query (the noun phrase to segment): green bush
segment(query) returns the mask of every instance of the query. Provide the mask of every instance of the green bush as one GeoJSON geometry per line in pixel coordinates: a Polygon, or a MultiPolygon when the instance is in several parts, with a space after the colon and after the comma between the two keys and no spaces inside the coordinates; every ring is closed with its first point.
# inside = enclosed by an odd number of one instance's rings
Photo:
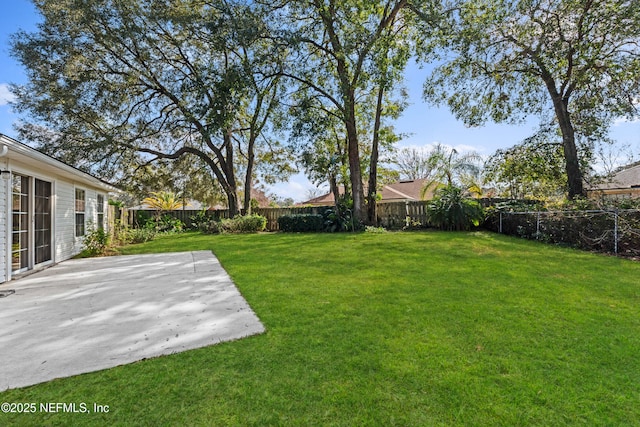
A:
{"type": "Polygon", "coordinates": [[[119,235],[119,239],[122,244],[133,244],[142,243],[153,240],[157,234],[155,230],[151,228],[147,227],[148,228],[131,229],[133,228],[126,228],[120,231],[119,235]]]}
{"type": "Polygon", "coordinates": [[[147,211],[141,210],[136,210],[135,212],[134,210],[135,219],[134,217],[135,222],[139,227],[143,227],[149,222],[154,220],[154,219],[151,214],[147,211]]]}
{"type": "Polygon", "coordinates": [[[278,223],[280,231],[287,232],[319,232],[323,230],[324,226],[324,219],[322,215],[318,214],[294,214],[290,215],[285,215],[278,218],[278,223]]]}
{"type": "Polygon", "coordinates": [[[477,227],[484,219],[484,211],[480,204],[475,200],[471,199],[465,197],[462,189],[454,186],[448,186],[437,190],[434,198],[428,206],[427,215],[430,224],[437,228],[452,231],[456,231],[469,230],[473,227],[477,227]]]}
{"type": "Polygon", "coordinates": [[[180,232],[184,229],[184,224],[181,220],[170,215],[165,214],[159,218],[155,219],[155,225],[156,231],[169,233],[176,232],[180,232]]]}
{"type": "Polygon", "coordinates": [[[327,208],[323,213],[324,223],[324,231],[331,232],[354,231],[359,231],[364,229],[364,225],[357,219],[353,215],[353,200],[342,196],[337,202],[335,206],[327,208]]]}
{"type": "Polygon", "coordinates": [[[204,222],[200,222],[198,225],[198,230],[206,234],[219,234],[222,230],[220,221],[219,221],[212,219],[211,220],[204,222]]]}
{"type": "Polygon", "coordinates": [[[209,224],[212,220],[208,214],[206,209],[202,209],[195,214],[197,215],[190,216],[191,226],[190,224],[190,229],[203,231],[207,224],[209,224]]]}
{"type": "Polygon", "coordinates": [[[249,233],[262,231],[266,228],[267,220],[264,216],[253,214],[254,215],[237,216],[232,219],[223,219],[221,222],[221,227],[224,232],[235,233],[249,233]]]}
{"type": "Polygon", "coordinates": [[[91,256],[95,256],[104,254],[108,245],[109,241],[109,237],[105,230],[101,228],[96,229],[89,229],[84,237],[83,246],[83,251],[86,255],[91,256]]]}

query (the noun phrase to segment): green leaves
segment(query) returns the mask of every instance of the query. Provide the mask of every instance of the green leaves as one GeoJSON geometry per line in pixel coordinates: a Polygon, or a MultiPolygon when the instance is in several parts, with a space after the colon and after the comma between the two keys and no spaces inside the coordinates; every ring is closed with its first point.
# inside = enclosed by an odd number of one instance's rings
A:
{"type": "Polygon", "coordinates": [[[427,213],[429,224],[437,228],[450,231],[458,231],[469,230],[473,227],[477,227],[484,219],[484,211],[478,202],[465,197],[463,189],[452,185],[449,185],[438,189],[433,200],[429,203],[427,213]]]}
{"type": "Polygon", "coordinates": [[[458,15],[451,16],[448,30],[439,35],[439,46],[453,57],[436,69],[425,85],[424,98],[437,104],[446,103],[455,116],[471,126],[481,125],[488,120],[499,122],[517,122],[530,115],[554,114],[564,147],[569,196],[574,197],[583,193],[581,168],[577,140],[601,136],[616,118],[623,116],[637,116],[639,112],[633,104],[640,94],[640,9],[636,1],[596,0],[585,1],[569,0],[537,1],[522,0],[478,1],[461,2],[458,15]]]}
{"type": "Polygon", "coordinates": [[[106,171],[101,164],[109,162],[123,169],[132,167],[134,162],[145,166],[158,159],[176,159],[187,154],[195,155],[208,166],[205,178],[215,177],[228,196],[230,210],[235,210],[238,170],[245,172],[245,182],[251,182],[255,170],[253,163],[258,154],[268,160],[269,145],[280,151],[277,142],[267,136],[267,121],[276,109],[281,94],[280,77],[273,69],[281,54],[267,36],[266,19],[257,5],[243,1],[159,0],[59,0],[41,0],[36,4],[45,21],[38,31],[28,35],[22,34],[13,39],[13,52],[23,63],[30,73],[29,84],[17,93],[19,109],[62,135],[62,140],[72,140],[58,156],[76,159],[82,153],[91,153],[94,173],[106,171]],[[257,148],[260,135],[266,143],[257,148]]]}

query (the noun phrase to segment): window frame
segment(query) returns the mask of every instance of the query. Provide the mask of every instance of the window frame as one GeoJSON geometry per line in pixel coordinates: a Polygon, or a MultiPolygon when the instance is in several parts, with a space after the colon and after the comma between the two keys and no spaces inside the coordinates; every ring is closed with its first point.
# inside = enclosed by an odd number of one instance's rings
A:
{"type": "Polygon", "coordinates": [[[105,221],[104,223],[105,215],[105,195],[100,193],[96,194],[96,215],[97,229],[105,230],[105,221]]]}
{"type": "Polygon", "coordinates": [[[75,188],[74,196],[75,226],[75,237],[84,237],[86,234],[86,190],[79,188],[75,188]],[[81,195],[81,198],[78,196],[81,195]]]}

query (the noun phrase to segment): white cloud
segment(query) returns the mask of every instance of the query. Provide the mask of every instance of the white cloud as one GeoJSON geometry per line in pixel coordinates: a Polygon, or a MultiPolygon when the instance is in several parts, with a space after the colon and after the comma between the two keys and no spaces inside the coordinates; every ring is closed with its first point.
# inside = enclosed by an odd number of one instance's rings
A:
{"type": "Polygon", "coordinates": [[[11,102],[15,99],[15,95],[10,91],[9,86],[9,85],[5,83],[1,83],[0,86],[0,106],[5,105],[11,102]]]}

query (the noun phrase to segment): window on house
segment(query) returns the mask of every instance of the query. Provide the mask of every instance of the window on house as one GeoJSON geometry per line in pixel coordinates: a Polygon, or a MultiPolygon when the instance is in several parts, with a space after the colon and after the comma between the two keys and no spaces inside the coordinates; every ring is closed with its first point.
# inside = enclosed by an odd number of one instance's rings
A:
{"type": "Polygon", "coordinates": [[[75,236],[80,237],[85,235],[85,191],[80,189],[76,189],[75,192],[75,236]]]}
{"type": "Polygon", "coordinates": [[[97,208],[96,206],[97,214],[97,228],[103,230],[104,228],[104,195],[98,194],[97,197],[97,208]]]}

